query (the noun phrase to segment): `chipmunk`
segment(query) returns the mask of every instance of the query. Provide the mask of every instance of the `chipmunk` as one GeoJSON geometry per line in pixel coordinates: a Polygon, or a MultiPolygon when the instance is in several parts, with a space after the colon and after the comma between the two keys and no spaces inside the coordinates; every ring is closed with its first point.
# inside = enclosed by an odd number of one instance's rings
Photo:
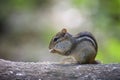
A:
{"type": "Polygon", "coordinates": [[[54,36],[53,37],[50,42],[49,47],[51,53],[57,53],[61,55],[68,56],[73,56],[76,61],[78,62],[76,63],[85,64],[96,64],[99,62],[95,61],[96,54],[97,56],[98,46],[96,40],[93,35],[89,32],[81,32],[74,36],[67,32],[67,29],[64,28],[54,36]]]}

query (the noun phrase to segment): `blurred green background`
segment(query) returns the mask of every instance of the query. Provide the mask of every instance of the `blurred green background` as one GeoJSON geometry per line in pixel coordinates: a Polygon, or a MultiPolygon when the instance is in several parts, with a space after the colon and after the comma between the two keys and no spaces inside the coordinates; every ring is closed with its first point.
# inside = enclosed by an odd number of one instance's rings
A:
{"type": "Polygon", "coordinates": [[[84,31],[88,31],[92,32],[95,36],[97,40],[99,47],[99,51],[96,59],[102,62],[103,63],[119,63],[120,61],[120,0],[1,0],[0,3],[0,58],[15,61],[35,61],[33,62],[40,61],[55,61],[53,62],[61,61],[64,57],[60,55],[54,55],[49,53],[48,46],[51,38],[55,33],[59,31],[63,28],[67,28],[69,33],[73,34],[77,34],[79,32],[84,31]]]}

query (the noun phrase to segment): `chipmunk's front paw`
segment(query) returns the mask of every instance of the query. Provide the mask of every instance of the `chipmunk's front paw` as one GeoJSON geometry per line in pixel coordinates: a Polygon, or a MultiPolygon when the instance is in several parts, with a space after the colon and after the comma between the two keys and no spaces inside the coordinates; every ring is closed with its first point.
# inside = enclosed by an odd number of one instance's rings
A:
{"type": "Polygon", "coordinates": [[[76,64],[77,62],[73,57],[69,57],[64,59],[63,59],[61,63],[62,64],[76,64]]]}

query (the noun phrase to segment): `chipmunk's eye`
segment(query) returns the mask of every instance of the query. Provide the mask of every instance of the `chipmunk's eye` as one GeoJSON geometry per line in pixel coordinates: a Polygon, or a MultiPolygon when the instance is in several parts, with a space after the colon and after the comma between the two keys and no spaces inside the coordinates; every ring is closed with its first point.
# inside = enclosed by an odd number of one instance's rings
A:
{"type": "Polygon", "coordinates": [[[55,42],[60,38],[56,37],[54,38],[54,42],[55,42]]]}

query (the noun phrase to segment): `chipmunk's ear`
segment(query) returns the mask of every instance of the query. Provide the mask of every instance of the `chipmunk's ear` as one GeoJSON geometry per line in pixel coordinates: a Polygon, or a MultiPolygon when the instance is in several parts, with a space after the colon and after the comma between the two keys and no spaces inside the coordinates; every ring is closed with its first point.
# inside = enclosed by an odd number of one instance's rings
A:
{"type": "Polygon", "coordinates": [[[67,34],[67,29],[64,28],[60,31],[65,34],[66,32],[67,34]]]}

